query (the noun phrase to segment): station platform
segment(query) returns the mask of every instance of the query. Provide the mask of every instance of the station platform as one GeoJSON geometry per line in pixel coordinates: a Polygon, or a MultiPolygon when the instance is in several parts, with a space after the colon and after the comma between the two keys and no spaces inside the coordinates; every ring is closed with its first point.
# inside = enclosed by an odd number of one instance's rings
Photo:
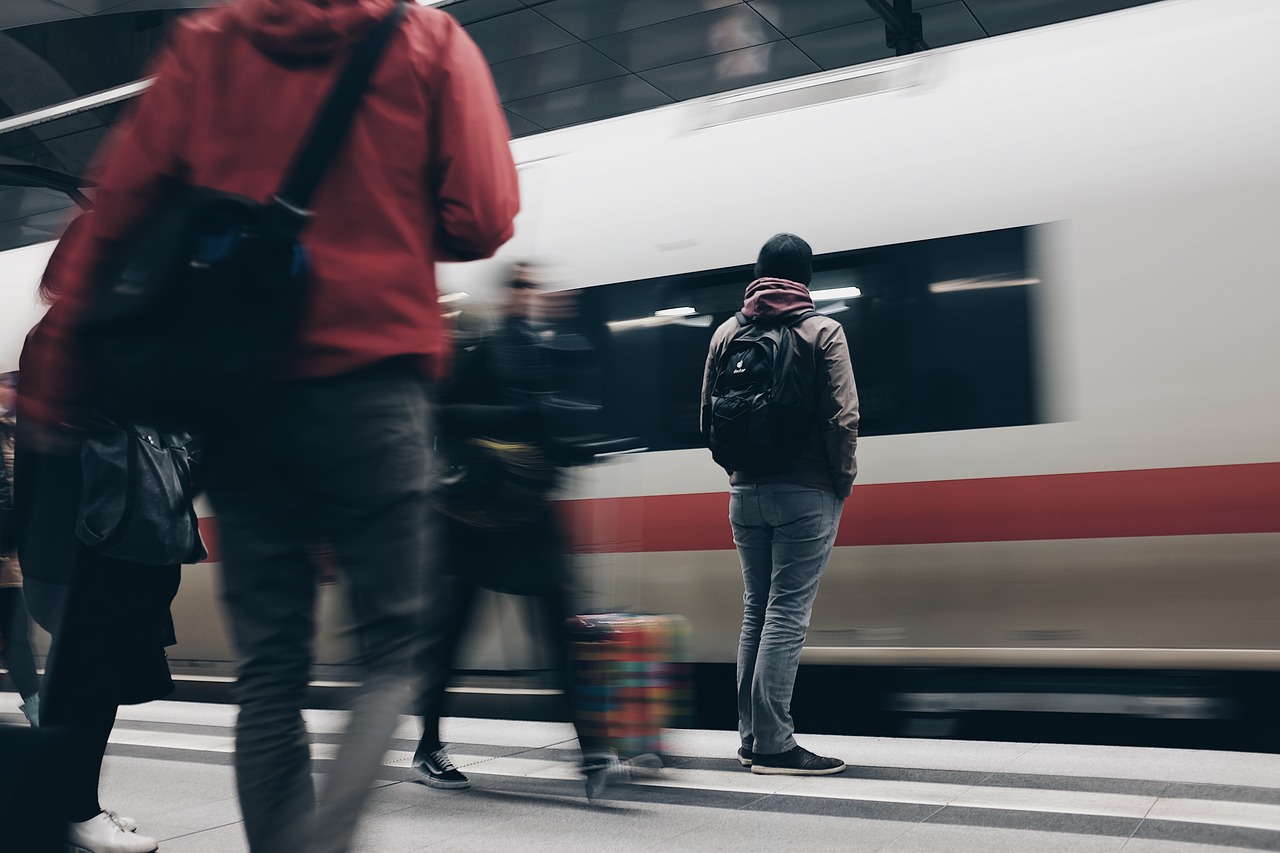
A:
{"type": "MultiPolygon", "coordinates": [[[[360,853],[410,853],[414,851],[495,851],[523,853],[586,851],[757,851],[816,850],[909,853],[948,851],[1191,853],[1195,851],[1280,850],[1280,755],[1121,747],[800,735],[802,746],[844,759],[850,767],[840,776],[804,778],[754,775],[735,761],[736,732],[677,730],[669,735],[670,767],[657,776],[609,788],[602,798],[589,803],[576,767],[576,741],[568,724],[448,717],[443,727],[454,761],[473,781],[469,791],[439,791],[414,783],[409,763],[419,730],[415,720],[403,719],[357,837],[360,853]]],[[[160,702],[122,708],[105,764],[102,803],[139,821],[143,832],[159,838],[162,853],[239,853],[246,850],[234,788],[232,763],[234,706],[180,702],[160,702]]],[[[342,711],[308,711],[316,771],[322,774],[343,723],[342,711]]],[[[0,693],[0,723],[22,724],[16,694],[0,693]]]]}

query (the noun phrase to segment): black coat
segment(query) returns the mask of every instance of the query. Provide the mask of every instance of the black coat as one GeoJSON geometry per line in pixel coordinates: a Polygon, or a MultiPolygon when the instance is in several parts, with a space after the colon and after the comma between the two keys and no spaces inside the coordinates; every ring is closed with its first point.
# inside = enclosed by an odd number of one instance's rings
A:
{"type": "MultiPolygon", "coordinates": [[[[524,321],[509,317],[498,330],[472,350],[459,353],[454,377],[441,396],[441,428],[447,442],[472,437],[486,437],[548,445],[538,403],[551,389],[550,369],[536,331],[524,321]]],[[[453,574],[488,589],[523,595],[539,595],[568,583],[560,521],[549,501],[526,523],[511,530],[478,529],[442,515],[445,566],[453,574]]]]}
{"type": "Polygon", "coordinates": [[[25,450],[20,433],[16,449],[14,488],[19,554],[24,570],[25,597],[32,617],[54,637],[49,669],[61,689],[91,691],[116,698],[117,704],[133,704],[166,697],[173,689],[164,648],[175,641],[170,606],[179,586],[180,567],[143,566],[106,557],[78,541],[75,532],[82,489],[79,455],[46,455],[25,450]]]}

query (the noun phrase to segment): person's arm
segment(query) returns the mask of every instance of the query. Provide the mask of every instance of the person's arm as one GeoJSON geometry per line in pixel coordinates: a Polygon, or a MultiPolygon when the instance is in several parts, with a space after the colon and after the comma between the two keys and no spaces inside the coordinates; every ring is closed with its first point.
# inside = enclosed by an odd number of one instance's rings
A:
{"type": "Polygon", "coordinates": [[[817,351],[819,370],[819,424],[836,493],[842,498],[848,496],[857,473],[856,452],[859,421],[859,401],[844,328],[835,324],[825,325],[818,337],[817,351]]]}
{"type": "Polygon", "coordinates": [[[460,26],[450,18],[441,47],[442,54],[432,88],[435,133],[430,174],[438,207],[437,248],[440,260],[466,261],[489,257],[514,234],[514,218],[519,209],[518,178],[509,145],[509,131],[487,63],[477,46],[460,26]]]}
{"type": "Polygon", "coordinates": [[[705,444],[709,445],[709,435],[711,424],[711,407],[715,368],[724,337],[721,332],[721,328],[717,328],[708,347],[708,352],[704,367],[699,412],[699,428],[705,444]]]}

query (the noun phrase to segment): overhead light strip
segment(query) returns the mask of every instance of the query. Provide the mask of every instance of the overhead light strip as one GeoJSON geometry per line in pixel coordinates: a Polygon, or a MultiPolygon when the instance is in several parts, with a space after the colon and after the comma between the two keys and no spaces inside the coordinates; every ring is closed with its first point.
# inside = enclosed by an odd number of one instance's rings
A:
{"type": "Polygon", "coordinates": [[[33,111],[0,120],[0,134],[22,129],[56,120],[135,97],[140,94],[152,85],[154,78],[146,78],[133,82],[33,111]]]}
{"type": "MultiPolygon", "coordinates": [[[[50,106],[0,120],[0,134],[19,130],[105,106],[135,97],[143,92],[153,84],[154,78],[149,77],[50,106]]],[[[416,0],[418,5],[430,7],[446,5],[455,0],[416,0]]]]}

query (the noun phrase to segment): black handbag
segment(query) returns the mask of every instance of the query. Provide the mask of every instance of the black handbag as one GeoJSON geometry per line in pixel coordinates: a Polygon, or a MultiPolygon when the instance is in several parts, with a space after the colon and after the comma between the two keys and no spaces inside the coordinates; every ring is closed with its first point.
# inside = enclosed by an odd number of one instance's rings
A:
{"type": "Polygon", "coordinates": [[[118,420],[188,429],[208,426],[253,404],[268,392],[277,362],[296,331],[304,307],[308,281],[306,257],[298,236],[308,218],[311,197],[344,137],[376,65],[406,9],[403,0],[355,48],[295,157],[277,194],[267,203],[205,187],[178,184],[156,212],[110,256],[95,283],[79,332],[95,406],[118,420]]]}
{"type": "Polygon", "coordinates": [[[184,434],[168,434],[146,426],[122,426],[111,423],[96,428],[81,444],[83,491],[76,527],[77,539],[108,557],[144,565],[167,566],[196,563],[207,557],[193,503],[191,438],[184,434]]]}

